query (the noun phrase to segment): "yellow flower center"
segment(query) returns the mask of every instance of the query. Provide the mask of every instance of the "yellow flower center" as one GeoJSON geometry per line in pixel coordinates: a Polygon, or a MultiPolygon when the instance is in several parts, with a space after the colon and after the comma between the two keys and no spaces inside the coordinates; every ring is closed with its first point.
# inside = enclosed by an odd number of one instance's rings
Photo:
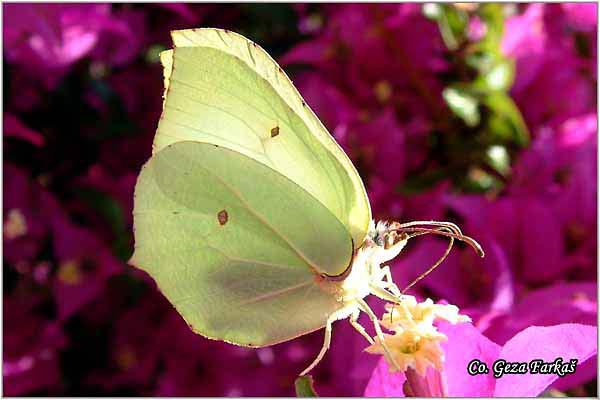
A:
{"type": "Polygon", "coordinates": [[[400,347],[400,351],[405,354],[409,354],[416,353],[419,349],[419,342],[411,342],[413,343],[408,343],[402,347],[400,347]]]}
{"type": "Polygon", "coordinates": [[[58,279],[63,283],[67,285],[75,285],[81,282],[83,278],[83,275],[81,271],[77,262],[73,260],[69,260],[60,264],[57,274],[58,274],[58,279]]]}
{"type": "Polygon", "coordinates": [[[469,321],[468,317],[459,314],[457,306],[435,304],[429,299],[419,303],[413,296],[403,296],[400,304],[390,304],[386,306],[387,312],[382,316],[381,324],[394,334],[384,334],[383,344],[376,336],[375,343],[365,349],[370,353],[384,355],[390,366],[390,372],[404,372],[409,368],[414,369],[419,375],[425,376],[428,366],[439,370],[443,369],[444,354],[439,342],[447,340],[446,336],[438,331],[433,322],[437,319],[443,319],[453,323],[469,321]],[[384,351],[384,345],[390,350],[389,354],[384,351]]]}
{"type": "Polygon", "coordinates": [[[133,367],[137,362],[137,357],[135,352],[129,347],[125,347],[120,349],[117,355],[116,360],[117,363],[120,368],[125,371],[133,367]]]}
{"type": "Polygon", "coordinates": [[[20,210],[16,209],[11,209],[7,214],[7,218],[4,224],[3,228],[3,232],[5,237],[10,240],[15,239],[26,234],[28,230],[26,221],[24,216],[20,210]]]}
{"type": "Polygon", "coordinates": [[[393,92],[392,87],[388,81],[383,80],[375,83],[374,90],[375,96],[379,102],[383,104],[387,102],[392,96],[393,92]]]}

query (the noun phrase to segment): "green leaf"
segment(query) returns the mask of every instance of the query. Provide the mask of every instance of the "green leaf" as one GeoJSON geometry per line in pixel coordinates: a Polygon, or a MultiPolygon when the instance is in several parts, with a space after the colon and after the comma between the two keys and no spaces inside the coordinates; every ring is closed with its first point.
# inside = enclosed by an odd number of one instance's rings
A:
{"type": "Polygon", "coordinates": [[[481,49],[477,49],[466,55],[465,61],[467,65],[475,69],[480,72],[489,70],[493,64],[495,60],[491,53],[481,49]]]}
{"type": "Polygon", "coordinates": [[[463,184],[463,190],[468,193],[486,193],[497,188],[502,188],[502,182],[492,175],[484,170],[478,167],[474,167],[469,170],[466,178],[467,178],[463,184]]]}
{"type": "Polygon", "coordinates": [[[149,47],[145,55],[145,58],[147,62],[152,64],[161,62],[160,61],[160,56],[159,56],[162,51],[166,50],[168,49],[164,46],[160,44],[156,44],[149,47]]]}
{"type": "Polygon", "coordinates": [[[417,174],[410,174],[397,189],[397,192],[405,196],[416,195],[420,194],[433,187],[447,177],[446,171],[442,169],[436,169],[417,174]]]}
{"type": "Polygon", "coordinates": [[[505,147],[498,145],[492,145],[487,149],[486,154],[486,159],[487,163],[499,173],[504,176],[506,176],[510,170],[510,157],[505,147]]]}
{"type": "Polygon", "coordinates": [[[297,397],[319,397],[314,388],[314,383],[313,379],[311,375],[304,376],[299,376],[295,381],[295,388],[297,397]]]}
{"type": "Polygon", "coordinates": [[[476,126],[480,121],[480,116],[478,108],[478,100],[466,90],[455,87],[449,87],[443,90],[443,96],[450,109],[470,127],[476,126]]]}
{"type": "Polygon", "coordinates": [[[530,139],[530,134],[521,114],[518,108],[512,99],[508,94],[501,92],[494,92],[487,95],[483,103],[491,110],[492,114],[489,121],[489,125],[490,129],[496,136],[506,140],[511,140],[520,146],[524,146],[528,144],[530,139]]]}
{"type": "Polygon", "coordinates": [[[91,89],[108,107],[111,122],[103,126],[98,127],[99,134],[94,137],[98,140],[104,140],[111,137],[126,136],[136,134],[138,131],[135,124],[130,118],[121,97],[110,87],[106,81],[99,79],[92,79],[89,83],[91,89]]]}
{"type": "Polygon", "coordinates": [[[77,195],[91,208],[99,214],[109,225],[114,235],[113,252],[116,256],[123,260],[129,259],[132,250],[129,244],[129,239],[123,211],[117,201],[107,194],[92,188],[85,188],[77,191],[77,195]]]}
{"type": "Polygon", "coordinates": [[[487,71],[477,79],[473,87],[482,91],[508,91],[512,85],[514,80],[514,62],[508,59],[504,59],[489,68],[485,68],[487,71]]]}
{"type": "Polygon", "coordinates": [[[101,215],[110,225],[114,233],[125,232],[125,224],[123,216],[123,212],[119,204],[110,196],[98,190],[90,188],[86,188],[79,191],[78,193],[82,200],[84,200],[87,204],[101,215]]]}
{"type": "Polygon", "coordinates": [[[444,5],[444,11],[443,16],[448,27],[456,38],[460,40],[464,39],[465,34],[468,22],[468,18],[467,14],[463,11],[457,8],[450,5],[444,5]]]}
{"type": "Polygon", "coordinates": [[[465,33],[468,21],[466,13],[452,6],[432,3],[428,3],[423,6],[423,14],[428,18],[437,21],[441,36],[446,46],[450,50],[456,50],[465,39],[465,33]]]}
{"type": "Polygon", "coordinates": [[[504,26],[504,12],[502,4],[492,3],[486,3],[480,5],[478,8],[478,14],[482,19],[486,26],[486,34],[480,43],[482,46],[491,50],[498,49],[502,38],[504,26]]]}

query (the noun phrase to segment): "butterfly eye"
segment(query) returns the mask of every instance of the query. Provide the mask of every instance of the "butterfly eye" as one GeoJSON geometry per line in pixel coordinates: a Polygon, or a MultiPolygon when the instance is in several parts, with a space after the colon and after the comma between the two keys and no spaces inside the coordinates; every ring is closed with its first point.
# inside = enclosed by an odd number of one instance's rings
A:
{"type": "Polygon", "coordinates": [[[384,247],[386,250],[394,246],[399,242],[407,240],[410,237],[404,232],[392,231],[385,234],[384,245],[384,247]]]}
{"type": "Polygon", "coordinates": [[[393,231],[388,233],[385,236],[384,247],[386,250],[392,247],[398,242],[398,238],[399,236],[397,232],[393,231]]]}
{"type": "Polygon", "coordinates": [[[397,235],[395,231],[394,231],[385,235],[384,242],[384,247],[386,250],[390,248],[394,245],[395,239],[395,238],[397,235]]]}

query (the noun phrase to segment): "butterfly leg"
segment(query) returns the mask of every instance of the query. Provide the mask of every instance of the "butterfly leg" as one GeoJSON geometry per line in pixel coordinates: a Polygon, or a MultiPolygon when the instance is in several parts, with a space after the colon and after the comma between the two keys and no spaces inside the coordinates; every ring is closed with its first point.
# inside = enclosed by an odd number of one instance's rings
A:
{"type": "Polygon", "coordinates": [[[315,359],[305,370],[300,373],[300,376],[305,375],[309,372],[321,361],[329,347],[330,347],[332,331],[332,324],[335,319],[334,315],[326,321],[324,339],[324,343],[319,353],[315,359]]]}
{"type": "Polygon", "coordinates": [[[382,278],[382,283],[384,283],[385,284],[384,289],[389,289],[390,292],[399,297],[401,296],[401,293],[399,289],[392,279],[391,272],[389,266],[385,266],[381,268],[381,272],[385,280],[384,282],[382,278]]]}
{"type": "Polygon", "coordinates": [[[382,331],[378,320],[376,316],[366,302],[362,299],[356,299],[360,309],[368,315],[372,321],[374,325],[377,336],[383,349],[387,356],[387,359],[393,363],[395,368],[399,370],[402,369],[398,365],[390,351],[385,341],[385,338],[382,331]]]}
{"type": "Polygon", "coordinates": [[[374,295],[383,300],[388,301],[394,303],[400,303],[401,299],[400,297],[393,294],[384,289],[382,286],[374,284],[370,284],[370,292],[374,295]]]}
{"type": "Polygon", "coordinates": [[[384,300],[394,303],[399,303],[401,299],[401,293],[396,285],[393,283],[389,267],[387,266],[379,268],[372,274],[371,280],[369,284],[372,294],[384,300]]]}
{"type": "Polygon", "coordinates": [[[358,323],[358,318],[360,313],[360,309],[357,308],[351,315],[349,320],[351,325],[371,344],[375,343],[374,342],[372,338],[368,335],[363,326],[358,323]]]}

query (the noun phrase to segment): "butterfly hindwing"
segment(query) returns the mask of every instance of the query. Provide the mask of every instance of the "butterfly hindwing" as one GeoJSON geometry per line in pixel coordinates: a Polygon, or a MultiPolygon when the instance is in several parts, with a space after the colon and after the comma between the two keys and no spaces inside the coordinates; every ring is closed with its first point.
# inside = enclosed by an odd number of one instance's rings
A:
{"type": "Polygon", "coordinates": [[[340,307],[333,293],[323,290],[319,265],[326,265],[336,270],[345,271],[353,256],[352,241],[345,227],[312,195],[276,171],[240,153],[210,144],[184,141],[166,147],[154,155],[143,168],[136,185],[134,208],[136,247],[131,263],[147,271],[156,281],[160,289],[195,331],[205,336],[244,345],[266,345],[284,341],[324,326],[327,316],[340,307]]]}

